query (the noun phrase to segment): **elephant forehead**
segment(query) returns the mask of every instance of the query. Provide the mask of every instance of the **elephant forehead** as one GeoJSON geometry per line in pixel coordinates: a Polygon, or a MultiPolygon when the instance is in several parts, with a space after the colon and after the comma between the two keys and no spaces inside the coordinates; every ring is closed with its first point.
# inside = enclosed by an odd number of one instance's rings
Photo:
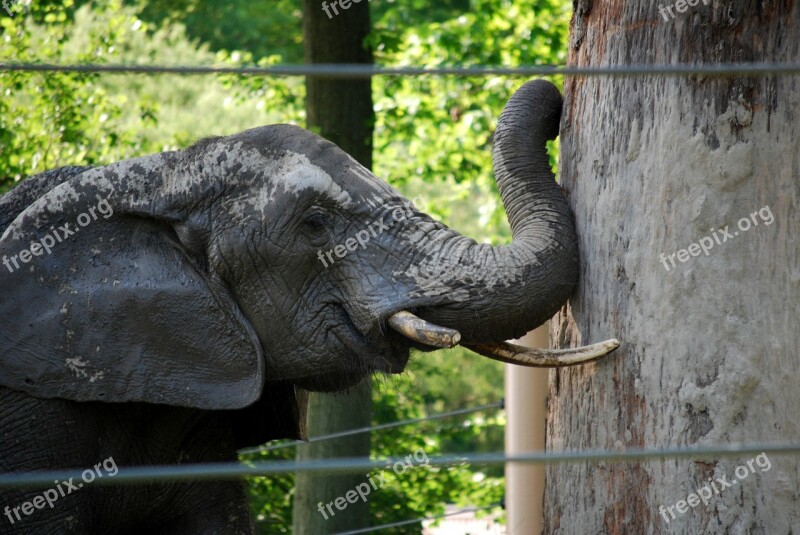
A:
{"type": "Polygon", "coordinates": [[[322,194],[343,205],[349,204],[352,200],[350,196],[338,183],[334,181],[330,174],[320,167],[314,164],[304,155],[299,153],[288,152],[283,159],[286,171],[278,176],[284,187],[287,191],[297,194],[306,189],[322,194]]]}
{"type": "Polygon", "coordinates": [[[309,190],[317,195],[325,197],[345,208],[351,205],[352,201],[350,194],[346,191],[321,167],[313,163],[303,154],[292,152],[288,152],[280,156],[266,159],[260,155],[260,170],[266,178],[257,189],[245,197],[232,203],[231,210],[234,215],[243,215],[252,210],[266,213],[272,205],[287,194],[298,196],[309,190]]]}
{"type": "Polygon", "coordinates": [[[348,154],[349,165],[348,170],[356,177],[360,180],[360,185],[369,189],[380,196],[380,194],[396,194],[396,192],[384,181],[378,178],[354,158],[348,154]]]}

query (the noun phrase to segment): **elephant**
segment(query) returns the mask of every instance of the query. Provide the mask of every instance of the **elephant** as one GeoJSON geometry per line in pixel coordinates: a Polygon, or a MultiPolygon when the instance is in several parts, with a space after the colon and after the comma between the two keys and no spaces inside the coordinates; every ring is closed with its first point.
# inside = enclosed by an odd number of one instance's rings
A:
{"type": "MultiPolygon", "coordinates": [[[[426,215],[333,143],[294,125],[261,126],[232,136],[206,138],[185,149],[144,156],[96,167],[63,167],[32,176],[0,198],[0,320],[0,469],[3,473],[70,468],[94,470],[101,478],[110,458],[115,467],[236,461],[236,450],[278,438],[305,438],[306,393],[343,391],[376,373],[402,373],[412,349],[424,353],[460,344],[491,358],[522,365],[545,366],[569,365],[598,359],[618,347],[616,340],[567,350],[527,350],[505,342],[543,323],[561,307],[579,282],[578,242],[569,205],[551,171],[545,143],[558,135],[562,104],[560,93],[551,83],[536,79],[523,85],[507,103],[495,132],[493,152],[494,170],[513,233],[512,244],[497,246],[477,243],[426,215]]],[[[197,481],[126,486],[86,485],[51,502],[38,499],[43,489],[2,490],[0,525],[26,533],[254,533],[242,481],[197,481]]]]}

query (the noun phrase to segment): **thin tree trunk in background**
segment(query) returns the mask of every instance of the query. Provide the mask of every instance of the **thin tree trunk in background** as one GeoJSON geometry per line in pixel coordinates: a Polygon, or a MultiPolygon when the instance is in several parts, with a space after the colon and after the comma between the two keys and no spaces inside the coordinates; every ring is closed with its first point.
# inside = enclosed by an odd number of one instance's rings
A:
{"type": "MultiPolygon", "coordinates": [[[[551,371],[547,445],[549,451],[607,450],[800,441],[800,389],[798,383],[800,324],[800,82],[797,76],[711,77],[652,77],[568,77],[561,142],[561,179],[575,214],[582,256],[581,287],[552,322],[551,340],[564,347],[618,336],[623,345],[613,356],[590,365],[551,371]]],[[[795,534],[800,526],[800,463],[797,456],[749,455],[734,458],[659,460],[621,464],[597,462],[548,466],[544,533],[706,533],[795,534]],[[707,488],[712,493],[704,502],[692,494],[707,488]]],[[[757,2],[737,0],[664,3],[650,2],[576,0],[571,32],[570,65],[587,66],[627,64],[710,64],[747,61],[796,62],[800,59],[800,6],[796,1],[757,2]]]]}
{"type": "MultiPolygon", "coordinates": [[[[370,80],[342,80],[307,78],[307,127],[335,143],[369,169],[372,165],[372,136],[374,120],[370,80]]],[[[370,30],[369,2],[353,3],[346,11],[337,5],[338,16],[329,8],[332,19],[322,10],[320,0],[303,0],[304,42],[306,63],[372,63],[372,54],[364,46],[364,40],[370,30]]],[[[355,503],[348,503],[343,511],[332,505],[333,517],[325,507],[327,519],[318,511],[318,504],[333,502],[364,480],[363,474],[298,474],[294,502],[293,533],[328,533],[369,526],[369,504],[359,500],[355,503]]],[[[371,384],[369,380],[347,393],[331,395],[313,393],[310,397],[308,425],[309,437],[371,425],[371,384]]],[[[326,459],[337,457],[368,457],[370,453],[370,434],[361,434],[345,438],[323,441],[298,448],[297,460],[326,459]]]]}

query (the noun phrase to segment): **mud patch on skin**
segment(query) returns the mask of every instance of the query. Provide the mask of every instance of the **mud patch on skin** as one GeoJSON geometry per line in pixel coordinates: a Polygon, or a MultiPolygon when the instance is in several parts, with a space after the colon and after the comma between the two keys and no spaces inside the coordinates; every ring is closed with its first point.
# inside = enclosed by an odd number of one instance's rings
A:
{"type": "Polygon", "coordinates": [[[89,382],[92,383],[104,377],[104,371],[98,371],[91,373],[89,361],[82,360],[80,356],[65,359],[65,365],[67,369],[74,373],[76,378],[88,378],[89,382]]]}
{"type": "Polygon", "coordinates": [[[253,211],[266,215],[269,211],[271,205],[283,194],[299,195],[302,191],[310,189],[331,200],[344,208],[350,207],[353,202],[351,196],[322,168],[314,164],[303,154],[293,152],[267,159],[256,149],[239,149],[236,160],[241,166],[239,173],[255,177],[263,178],[264,185],[247,197],[241,197],[228,205],[228,209],[233,216],[242,217],[253,211]]]}

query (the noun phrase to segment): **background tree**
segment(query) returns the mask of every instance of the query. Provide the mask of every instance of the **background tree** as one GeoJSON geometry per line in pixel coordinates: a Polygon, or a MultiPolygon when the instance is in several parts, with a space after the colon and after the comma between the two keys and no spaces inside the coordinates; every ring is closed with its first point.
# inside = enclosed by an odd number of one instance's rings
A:
{"type": "MultiPolygon", "coordinates": [[[[374,120],[370,79],[345,80],[315,77],[306,77],[307,127],[336,144],[368,169],[372,168],[372,136],[374,120]]],[[[369,3],[354,4],[331,18],[322,10],[317,0],[303,0],[303,27],[306,64],[355,63],[372,64],[372,52],[366,47],[365,40],[370,30],[369,3]]],[[[361,499],[349,504],[343,512],[333,507],[326,513],[318,512],[318,505],[333,502],[366,479],[359,473],[335,474],[300,473],[296,478],[293,527],[295,533],[329,533],[361,528],[369,526],[369,504],[361,499]]],[[[308,412],[308,436],[316,436],[369,426],[371,422],[371,381],[366,381],[346,392],[338,394],[310,393],[308,412]]],[[[368,457],[370,453],[370,433],[363,433],[299,446],[297,450],[297,461],[313,459],[334,459],[338,457],[368,457]]]]}
{"type": "MultiPolygon", "coordinates": [[[[727,445],[732,443],[795,442],[800,433],[796,370],[800,340],[797,322],[800,283],[798,278],[800,182],[797,77],[776,75],[735,77],[649,75],[644,77],[577,77],[567,80],[561,144],[561,176],[575,213],[582,257],[582,282],[576,295],[553,323],[553,339],[566,345],[617,336],[623,344],[616,354],[594,365],[551,371],[547,448],[553,451],[727,445]],[[689,245],[716,235],[708,255],[689,245]],[[723,243],[722,229],[733,235],[723,243]]],[[[771,457],[748,476],[698,506],[661,512],[717,478],[738,479],[737,468],[754,456],[737,458],[661,460],[622,464],[589,463],[549,466],[545,501],[546,533],[791,533],[800,524],[798,457],[771,457]]],[[[581,66],[684,63],[703,64],[750,61],[795,62],[800,51],[800,5],[796,3],[758,3],[736,0],[687,7],[666,20],[655,3],[579,1],[573,15],[569,63],[581,66]]]]}

